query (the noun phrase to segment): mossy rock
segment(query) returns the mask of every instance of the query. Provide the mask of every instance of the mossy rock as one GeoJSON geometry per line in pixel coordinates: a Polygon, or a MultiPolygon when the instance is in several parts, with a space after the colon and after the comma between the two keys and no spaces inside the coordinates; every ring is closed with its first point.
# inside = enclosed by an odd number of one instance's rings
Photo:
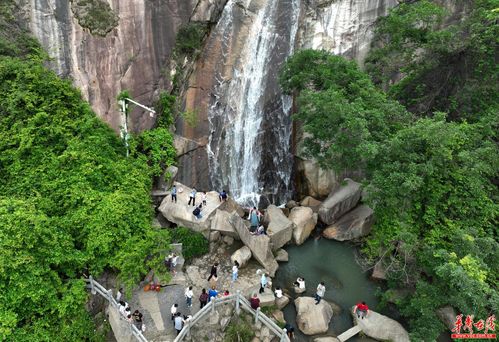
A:
{"type": "Polygon", "coordinates": [[[113,29],[118,26],[119,17],[111,8],[108,2],[104,0],[71,0],[71,9],[80,26],[89,30],[91,34],[104,37],[113,29]]]}

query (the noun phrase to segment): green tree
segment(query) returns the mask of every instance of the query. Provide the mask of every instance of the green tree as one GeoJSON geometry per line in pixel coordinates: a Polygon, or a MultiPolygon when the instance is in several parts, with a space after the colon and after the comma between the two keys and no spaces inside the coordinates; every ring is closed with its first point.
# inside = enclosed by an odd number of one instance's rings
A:
{"type": "Polygon", "coordinates": [[[0,339],[8,341],[72,341],[96,339],[92,322],[84,306],[87,296],[82,277],[91,273],[97,277],[106,270],[117,271],[122,282],[131,289],[150,268],[160,264],[170,240],[166,231],[153,229],[151,223],[153,213],[150,199],[151,177],[157,171],[158,163],[163,167],[172,162],[172,139],[168,132],[159,131],[160,145],[167,153],[157,149],[155,132],[141,138],[139,146],[131,158],[126,158],[122,143],[114,132],[97,118],[78,91],[44,67],[38,58],[22,60],[5,56],[0,58],[0,218],[0,339]]]}

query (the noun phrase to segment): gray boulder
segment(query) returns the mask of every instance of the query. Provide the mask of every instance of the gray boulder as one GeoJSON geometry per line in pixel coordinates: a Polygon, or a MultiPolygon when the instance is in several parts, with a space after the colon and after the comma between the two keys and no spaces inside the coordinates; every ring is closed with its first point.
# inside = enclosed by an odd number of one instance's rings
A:
{"type": "Polygon", "coordinates": [[[253,256],[266,270],[273,277],[278,267],[277,261],[274,258],[270,243],[270,238],[265,235],[256,236],[251,234],[247,226],[248,222],[239,217],[237,213],[232,213],[229,218],[230,223],[234,228],[238,234],[240,239],[251,251],[253,256]]]}
{"type": "Polygon", "coordinates": [[[280,209],[274,205],[270,205],[267,209],[265,213],[264,220],[265,224],[268,224],[267,234],[270,238],[272,246],[272,250],[276,251],[287,243],[291,240],[294,227],[294,225],[284,214],[281,209],[280,209]]]}
{"type": "Polygon", "coordinates": [[[359,319],[353,312],[354,306],[351,311],[354,321],[354,323],[357,324],[364,334],[374,339],[382,341],[405,342],[410,342],[409,335],[405,329],[396,321],[369,309],[368,315],[363,319],[359,319]]]}
{"type": "Polygon", "coordinates": [[[322,202],[310,196],[306,196],[300,203],[301,206],[308,207],[312,209],[314,213],[317,213],[322,202]]]}
{"type": "MultiPolygon", "coordinates": [[[[201,232],[207,239],[209,236],[211,225],[211,221],[215,214],[216,210],[220,205],[217,192],[213,191],[207,193],[207,205],[203,207],[201,212],[202,218],[197,220],[192,213],[195,207],[191,205],[188,207],[189,196],[191,189],[180,183],[176,182],[177,190],[177,202],[172,202],[170,196],[166,196],[161,203],[159,210],[164,217],[169,221],[181,226],[189,228],[194,231],[201,232]]],[[[196,197],[196,205],[201,204],[201,197],[199,192],[196,197]]]]}
{"type": "Polygon", "coordinates": [[[230,197],[226,200],[227,201],[221,203],[220,208],[221,209],[229,213],[236,212],[240,217],[244,217],[245,215],[244,209],[236,202],[230,197]]]}
{"type": "Polygon", "coordinates": [[[277,309],[281,310],[282,309],[288,304],[290,300],[288,296],[284,295],[280,298],[276,298],[275,300],[275,304],[277,308],[277,309]]]}
{"type": "Polygon", "coordinates": [[[232,253],[231,259],[232,265],[236,261],[238,262],[240,266],[238,267],[242,268],[247,265],[247,264],[251,258],[252,254],[250,249],[246,246],[244,246],[232,253]]]}
{"type": "Polygon", "coordinates": [[[321,221],[327,224],[332,224],[343,215],[355,207],[360,199],[362,190],[361,189],[361,184],[354,181],[348,178],[345,178],[344,182],[333,190],[325,201],[321,205],[318,213],[321,221]]]}
{"type": "Polygon", "coordinates": [[[454,325],[456,318],[457,315],[454,309],[450,306],[445,306],[436,310],[436,313],[438,317],[446,327],[450,330],[451,330],[455,327],[454,325]]]}
{"type": "Polygon", "coordinates": [[[275,254],[275,260],[279,262],[286,262],[289,260],[289,256],[287,252],[283,249],[279,249],[275,254]]]}
{"type": "Polygon", "coordinates": [[[317,305],[315,303],[315,299],[311,297],[299,297],[294,301],[297,312],[296,321],[299,329],[306,335],[313,335],[327,332],[330,321],[333,315],[333,311],[329,303],[322,301],[317,305]]]}
{"type": "Polygon", "coordinates": [[[310,235],[312,231],[316,226],[318,217],[316,213],[314,213],[312,209],[308,207],[296,207],[292,209],[288,219],[294,223],[293,237],[294,241],[297,245],[301,245],[310,235]]]}
{"type": "Polygon", "coordinates": [[[211,221],[211,231],[219,231],[222,235],[231,237],[235,239],[239,239],[239,236],[229,221],[230,213],[223,210],[217,209],[211,221]]]}
{"type": "Polygon", "coordinates": [[[366,205],[361,205],[342,216],[338,221],[324,230],[323,235],[326,238],[341,241],[357,239],[364,236],[368,235],[371,230],[372,225],[374,221],[374,213],[372,209],[366,205]]]}

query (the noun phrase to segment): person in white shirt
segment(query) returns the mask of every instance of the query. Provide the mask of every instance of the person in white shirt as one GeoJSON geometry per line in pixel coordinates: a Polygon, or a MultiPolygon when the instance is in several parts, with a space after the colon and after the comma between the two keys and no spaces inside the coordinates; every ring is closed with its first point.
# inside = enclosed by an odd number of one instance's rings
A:
{"type": "Polygon", "coordinates": [[[177,312],[178,304],[173,304],[171,307],[171,320],[175,320],[174,319],[177,312]]]}
{"type": "Polygon", "coordinates": [[[192,302],[193,292],[192,290],[193,288],[194,287],[190,286],[185,290],[186,304],[189,308],[190,307],[192,306],[192,302]]]}
{"type": "Polygon", "coordinates": [[[176,268],[178,260],[178,256],[174,253],[172,258],[171,261],[171,270],[174,276],[176,273],[176,268]]]}
{"type": "Polygon", "coordinates": [[[116,297],[116,301],[119,303],[123,298],[124,297],[123,294],[123,288],[120,288],[117,293],[116,297]]]}
{"type": "Polygon", "coordinates": [[[237,260],[233,262],[235,263],[234,264],[232,268],[232,282],[235,282],[237,280],[238,276],[238,270],[239,264],[237,260]]]}
{"type": "Polygon", "coordinates": [[[283,296],[283,292],[281,288],[279,287],[277,287],[274,292],[275,292],[276,299],[277,298],[282,298],[283,296]]]}
{"type": "Polygon", "coordinates": [[[305,279],[301,277],[298,277],[295,283],[293,284],[297,287],[301,289],[305,289],[305,279]]]}
{"type": "Polygon", "coordinates": [[[316,303],[315,303],[316,305],[320,303],[321,300],[324,296],[326,288],[325,287],[324,282],[321,282],[317,287],[317,291],[315,297],[316,303]]]}

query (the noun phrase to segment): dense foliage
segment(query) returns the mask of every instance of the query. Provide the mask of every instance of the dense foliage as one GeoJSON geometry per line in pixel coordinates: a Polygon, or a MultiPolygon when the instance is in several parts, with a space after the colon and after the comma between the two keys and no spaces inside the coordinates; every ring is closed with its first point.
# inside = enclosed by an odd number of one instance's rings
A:
{"type": "MultiPolygon", "coordinates": [[[[8,341],[74,341],[95,339],[93,323],[84,307],[88,295],[82,279],[85,275],[99,276],[105,269],[117,271],[123,284],[133,286],[162,257],[158,254],[169,244],[168,232],[151,228],[152,210],[150,197],[151,177],[162,152],[151,142],[152,138],[146,135],[138,139],[137,150],[130,158],[126,158],[123,144],[112,130],[100,121],[68,81],[63,81],[42,65],[43,54],[34,40],[23,35],[7,42],[15,45],[23,58],[14,58],[7,45],[0,58],[0,171],[0,339],[8,341]],[[27,44],[16,45],[17,40],[27,44]]],[[[169,156],[162,163],[172,161],[169,156]]]]}
{"type": "Polygon", "coordinates": [[[183,227],[180,227],[173,229],[171,233],[172,241],[178,243],[182,243],[182,254],[184,258],[188,261],[208,253],[209,249],[209,242],[201,233],[193,231],[187,228],[183,227]]]}
{"type": "Polygon", "coordinates": [[[435,340],[445,328],[436,317],[435,309],[449,304],[459,312],[476,316],[476,320],[487,318],[499,305],[497,286],[499,270],[499,250],[497,221],[499,212],[496,180],[499,167],[499,151],[497,145],[498,120],[496,107],[486,106],[480,111],[475,111],[473,123],[449,121],[445,113],[434,112],[430,118],[422,118],[410,113],[383,93],[351,62],[325,52],[305,50],[297,53],[286,63],[281,75],[281,83],[284,90],[296,96],[298,109],[295,119],[300,121],[306,134],[305,150],[325,167],[339,169],[361,169],[365,177],[369,204],[375,209],[376,223],[365,245],[365,256],[371,263],[382,262],[388,270],[390,288],[409,288],[412,294],[399,302],[401,312],[410,320],[412,340],[435,340]]]}
{"type": "Polygon", "coordinates": [[[366,69],[377,83],[382,85],[393,98],[397,99],[413,112],[426,115],[438,111],[447,111],[451,119],[479,120],[481,112],[487,108],[495,108],[498,104],[497,94],[499,91],[497,53],[499,35],[498,12],[499,3],[495,0],[460,1],[450,5],[451,9],[443,9],[436,1],[423,0],[410,3],[403,3],[398,6],[386,17],[380,18],[376,31],[376,48],[372,50],[366,63],[366,69]]]}

